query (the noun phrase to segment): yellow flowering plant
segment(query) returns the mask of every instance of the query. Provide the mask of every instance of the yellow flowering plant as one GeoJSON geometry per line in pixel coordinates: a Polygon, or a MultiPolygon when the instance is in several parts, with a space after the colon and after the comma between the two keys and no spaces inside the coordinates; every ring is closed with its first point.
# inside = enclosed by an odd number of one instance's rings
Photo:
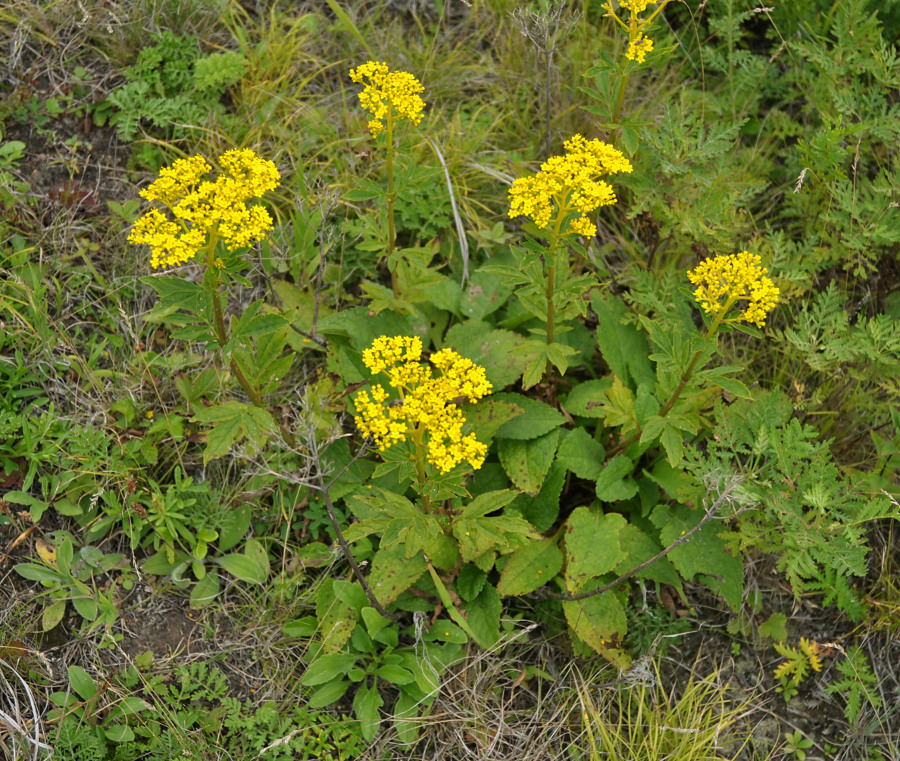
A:
{"type": "Polygon", "coordinates": [[[401,295],[408,302],[412,290],[420,290],[433,279],[431,271],[419,261],[424,251],[417,249],[396,249],[397,236],[395,210],[398,195],[410,179],[412,172],[401,164],[395,143],[401,125],[406,121],[416,126],[421,122],[426,104],[421,95],[425,90],[417,78],[408,72],[390,70],[386,62],[368,61],[349,71],[350,80],[364,87],[358,96],[360,104],[370,117],[367,127],[376,143],[385,146],[386,188],[375,182],[360,180],[359,186],[346,193],[345,198],[350,201],[379,200],[383,215],[371,221],[365,231],[366,237],[375,236],[364,244],[368,248],[375,248],[383,257],[391,276],[391,296],[385,299],[377,286],[372,283],[365,284],[364,289],[376,304],[376,311],[388,305],[402,310],[401,295]]]}
{"type": "Polygon", "coordinates": [[[212,179],[213,166],[201,155],[180,159],[160,171],[158,178],[139,193],[152,206],[136,222],[128,237],[130,244],[149,246],[151,268],[178,268],[191,263],[203,268],[200,283],[172,274],[140,278],[161,297],[148,318],[153,321],[164,321],[176,327],[171,338],[215,345],[229,370],[245,392],[250,404],[234,401],[197,410],[194,421],[212,423],[205,458],[224,455],[235,441],[246,436],[260,447],[275,430],[274,419],[265,406],[263,397],[290,368],[294,354],[284,352],[290,322],[282,314],[264,314],[262,299],[251,304],[227,325],[223,310],[229,286],[253,284],[240,273],[248,266],[240,252],[270,233],[274,222],[265,207],[253,202],[278,186],[280,175],[274,163],[256,155],[251,149],[230,150],[218,157],[219,173],[212,179]]]}
{"type": "Polygon", "coordinates": [[[481,271],[503,275],[507,283],[515,287],[517,296],[525,308],[545,325],[543,345],[535,346],[535,356],[525,373],[523,381],[526,388],[536,384],[551,365],[564,374],[575,349],[555,339],[568,329],[562,322],[585,313],[584,294],[598,283],[592,274],[574,274],[570,265],[570,249],[584,257],[586,249],[577,241],[581,237],[593,238],[598,229],[590,215],[601,207],[616,203],[615,191],[604,176],[632,171],[632,164],[620,151],[599,140],[587,140],[578,133],[564,143],[565,155],[552,157],[543,163],[537,174],[515,180],[509,190],[510,218],[526,217],[530,222],[525,229],[532,234],[524,247],[511,247],[515,262],[512,266],[493,264],[483,267],[481,271]]]}
{"type": "MultiPolygon", "coordinates": [[[[473,431],[467,431],[466,413],[492,392],[483,368],[448,348],[435,352],[424,363],[422,339],[408,336],[380,336],[363,353],[363,362],[374,377],[387,379],[358,392],[354,400],[356,426],[371,440],[385,461],[374,470],[374,480],[394,479],[394,489],[381,488],[347,502],[359,520],[343,533],[349,543],[375,533],[380,539],[379,548],[373,559],[369,584],[379,604],[389,606],[427,571],[439,593],[446,594],[464,563],[489,570],[498,556],[510,553],[537,537],[528,521],[507,515],[490,515],[512,502],[518,492],[511,489],[487,491],[472,499],[466,487],[467,474],[480,469],[489,448],[473,431]],[[418,495],[415,504],[403,494],[410,485],[418,495]]],[[[452,618],[476,641],[491,646],[498,635],[471,627],[452,601],[446,606],[452,618]]]]}
{"type": "Polygon", "coordinates": [[[660,13],[672,0],[619,0],[618,4],[610,0],[604,0],[601,7],[619,30],[628,36],[624,55],[618,58],[605,51],[599,51],[593,65],[585,75],[593,80],[593,86],[581,88],[600,104],[585,106],[585,110],[601,118],[597,126],[610,132],[618,146],[620,138],[622,147],[632,156],[638,148],[640,130],[651,122],[640,118],[640,109],[628,115],[623,115],[627,86],[631,75],[642,67],[649,65],[647,57],[654,49],[654,42],[648,35],[660,13]]]}

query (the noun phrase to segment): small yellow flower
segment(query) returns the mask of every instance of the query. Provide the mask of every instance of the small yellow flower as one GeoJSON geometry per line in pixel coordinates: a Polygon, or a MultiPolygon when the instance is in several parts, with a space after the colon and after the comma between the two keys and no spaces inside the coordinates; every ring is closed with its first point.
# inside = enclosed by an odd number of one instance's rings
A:
{"type": "Polygon", "coordinates": [[[383,130],[387,119],[408,119],[418,126],[422,118],[422,113],[426,104],[419,95],[425,89],[413,75],[406,72],[390,72],[387,64],[382,62],[369,61],[348,72],[351,79],[354,83],[366,85],[359,95],[360,103],[373,116],[367,125],[374,138],[383,130]]]}
{"type": "Polygon", "coordinates": [[[638,63],[644,63],[647,53],[653,50],[654,45],[652,40],[645,36],[638,34],[635,38],[629,41],[629,45],[625,57],[638,63]]]}
{"type": "Polygon", "coordinates": [[[357,425],[364,434],[372,436],[381,452],[398,442],[409,440],[417,433],[427,435],[426,458],[444,474],[466,460],[472,468],[481,468],[488,449],[471,434],[463,435],[465,417],[454,401],[465,396],[472,404],[490,393],[491,385],[486,378],[484,369],[447,348],[432,355],[431,366],[421,364],[422,342],[418,337],[396,336],[381,336],[363,353],[363,362],[373,375],[385,373],[391,387],[399,392],[399,399],[390,400],[388,392],[379,384],[359,393],[355,399],[357,425]]]}
{"type": "Polygon", "coordinates": [[[719,256],[704,261],[688,274],[689,280],[698,287],[694,292],[695,299],[705,311],[726,322],[744,321],[754,323],[760,328],[764,327],[767,314],[776,306],[780,292],[771,279],[765,276],[768,270],[761,266],[761,257],[745,251],[737,254],[719,256]],[[732,306],[739,302],[747,302],[738,316],[725,318],[732,306]]]}
{"type": "Polygon", "coordinates": [[[146,418],[149,420],[153,419],[154,415],[155,414],[153,410],[150,410],[146,412],[146,418]]]}
{"type": "Polygon", "coordinates": [[[516,179],[509,190],[510,218],[525,216],[533,220],[539,228],[548,228],[573,212],[581,212],[563,232],[587,236],[596,234],[596,225],[586,216],[601,206],[614,204],[617,200],[612,187],[599,177],[604,174],[631,173],[632,165],[620,151],[599,140],[587,140],[577,133],[564,144],[566,156],[553,156],[541,165],[541,170],[533,176],[516,179]]]}

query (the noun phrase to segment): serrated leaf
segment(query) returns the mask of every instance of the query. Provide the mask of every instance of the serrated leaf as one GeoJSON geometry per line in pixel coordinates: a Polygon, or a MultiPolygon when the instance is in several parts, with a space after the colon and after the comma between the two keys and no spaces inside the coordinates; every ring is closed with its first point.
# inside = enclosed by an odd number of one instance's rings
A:
{"type": "Polygon", "coordinates": [[[448,332],[443,346],[451,348],[485,369],[486,376],[494,391],[498,392],[517,381],[522,375],[536,350],[535,343],[511,331],[493,328],[488,322],[462,322],[452,327],[448,332]]]}
{"type": "Polygon", "coordinates": [[[601,354],[614,375],[622,379],[630,388],[636,389],[643,384],[655,385],[656,378],[652,363],[649,359],[650,351],[649,345],[643,332],[633,324],[624,324],[623,319],[630,313],[628,308],[620,299],[605,295],[595,290],[591,296],[591,305],[598,318],[597,341],[601,354]]]}
{"type": "Polygon", "coordinates": [[[407,558],[403,550],[392,550],[378,549],[372,561],[372,569],[368,579],[369,585],[378,601],[384,606],[388,605],[395,600],[415,583],[427,569],[427,564],[422,552],[407,558]]]}
{"type": "MultiPolygon", "coordinates": [[[[627,557],[613,570],[617,574],[623,574],[642,564],[659,553],[663,547],[634,524],[626,524],[621,529],[618,536],[620,547],[627,557]]],[[[675,587],[683,597],[681,579],[674,567],[665,556],[635,574],[639,578],[647,578],[675,587]]]]}
{"type": "Polygon", "coordinates": [[[585,429],[579,427],[568,433],[559,446],[555,459],[578,477],[590,480],[596,480],[602,472],[605,452],[602,446],[589,435],[585,429]]]}
{"type": "MultiPolygon", "coordinates": [[[[740,610],[743,593],[743,569],[741,559],[730,554],[725,541],[717,534],[721,530],[717,522],[709,522],[693,535],[689,541],[673,549],[667,556],[684,579],[690,579],[702,574],[700,581],[722,596],[735,613],[740,610]]],[[[660,530],[660,539],[664,546],[670,545],[700,522],[703,516],[702,510],[692,510],[684,505],[658,505],[651,514],[650,519],[660,530]]]]}
{"type": "Polygon", "coordinates": [[[612,385],[613,381],[612,376],[607,378],[584,381],[573,388],[563,404],[565,410],[574,416],[601,419],[605,414],[603,407],[606,401],[606,393],[612,385]]]}
{"type": "Polygon", "coordinates": [[[534,526],[537,531],[541,533],[546,532],[556,521],[559,514],[560,504],[560,499],[567,475],[567,469],[555,459],[536,497],[524,493],[520,494],[513,506],[514,511],[534,526]]]}
{"type": "Polygon", "coordinates": [[[495,435],[497,430],[506,423],[524,412],[522,408],[510,402],[498,401],[491,396],[474,404],[466,406],[464,410],[467,428],[474,434],[477,440],[489,446],[495,435]]]}
{"type": "Polygon", "coordinates": [[[456,591],[463,600],[467,602],[471,602],[479,595],[485,584],[487,577],[487,573],[476,566],[472,564],[466,564],[461,569],[455,580],[456,591]]]}
{"type": "Polygon", "coordinates": [[[351,583],[341,580],[333,580],[329,583],[324,583],[319,587],[316,597],[316,613],[319,623],[319,631],[322,638],[322,654],[335,653],[341,649],[350,637],[357,624],[359,614],[357,607],[353,602],[340,595],[341,587],[351,583]]]}
{"type": "Polygon", "coordinates": [[[566,586],[569,593],[577,593],[593,578],[612,571],[626,556],[619,544],[618,535],[625,523],[624,517],[617,513],[604,514],[586,507],[579,507],[574,510],[567,520],[565,531],[566,563],[566,586]]]}
{"type": "Polygon", "coordinates": [[[561,570],[563,563],[563,555],[558,546],[556,537],[533,542],[515,551],[508,559],[503,568],[497,588],[498,594],[502,597],[528,594],[553,579],[561,570]]]}
{"type": "Polygon", "coordinates": [[[772,613],[766,621],[759,625],[759,635],[770,638],[776,641],[783,641],[787,639],[787,631],[786,626],[787,622],[787,618],[784,614],[778,613],[772,613]]]}
{"type": "Polygon", "coordinates": [[[620,665],[620,662],[628,666],[628,657],[612,646],[612,639],[623,637],[627,630],[627,621],[624,609],[617,596],[611,590],[601,594],[576,601],[563,601],[563,609],[569,626],[582,641],[598,653],[620,665]]]}
{"type": "Polygon", "coordinates": [[[519,488],[532,495],[538,494],[554,460],[559,434],[558,430],[552,430],[542,436],[530,440],[498,439],[497,443],[499,459],[511,481],[519,488]]]}
{"type": "Polygon", "coordinates": [[[235,442],[248,438],[259,451],[275,430],[275,422],[270,412],[253,405],[232,401],[199,410],[191,419],[192,422],[210,423],[214,424],[207,436],[207,446],[204,452],[204,463],[228,454],[235,442]]]}
{"type": "Polygon", "coordinates": [[[638,493],[638,487],[632,476],[634,464],[630,458],[624,455],[618,455],[607,462],[596,483],[596,496],[604,502],[614,502],[629,499],[638,493]]]}
{"type": "Polygon", "coordinates": [[[496,589],[488,583],[482,590],[477,599],[464,608],[469,626],[474,635],[475,642],[481,647],[487,649],[494,647],[500,638],[500,619],[502,611],[502,603],[496,589]]]}
{"type": "Polygon", "coordinates": [[[567,420],[559,411],[546,404],[519,394],[504,394],[493,394],[492,399],[511,403],[521,408],[524,412],[502,425],[496,432],[496,437],[506,439],[530,440],[540,437],[564,424],[567,420]]]}

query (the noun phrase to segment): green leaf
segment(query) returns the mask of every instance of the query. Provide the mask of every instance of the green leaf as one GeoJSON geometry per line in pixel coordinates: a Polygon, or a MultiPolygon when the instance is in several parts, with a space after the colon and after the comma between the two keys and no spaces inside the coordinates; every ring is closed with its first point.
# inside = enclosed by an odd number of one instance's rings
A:
{"type": "MultiPolygon", "coordinates": [[[[662,548],[658,542],[653,539],[636,526],[632,524],[626,524],[620,529],[618,537],[620,546],[626,557],[613,571],[617,574],[623,574],[642,564],[660,552],[662,548]]],[[[675,587],[683,598],[682,584],[681,579],[674,567],[666,557],[662,557],[636,574],[637,578],[648,578],[675,587]]]]}
{"type": "Polygon", "coordinates": [[[201,580],[196,583],[191,591],[190,597],[190,601],[192,608],[201,609],[211,604],[219,594],[220,586],[219,574],[215,573],[207,573],[201,580]]]}
{"type": "Polygon", "coordinates": [[[564,424],[567,420],[559,411],[544,403],[518,394],[494,394],[491,398],[496,401],[502,401],[512,403],[524,410],[523,414],[519,415],[502,425],[496,432],[496,437],[506,439],[530,440],[538,438],[564,424]]]}
{"type": "Polygon", "coordinates": [[[343,580],[333,580],[322,583],[318,590],[316,598],[316,613],[322,638],[322,653],[334,653],[341,649],[351,636],[357,624],[359,613],[356,605],[344,595],[340,594],[343,586],[351,583],[343,580]]]}
{"type": "MultiPolygon", "coordinates": [[[[743,570],[741,558],[729,554],[725,540],[718,536],[720,528],[714,520],[706,524],[685,543],[673,549],[667,556],[684,579],[692,579],[698,575],[700,581],[722,596],[735,613],[740,610],[743,593],[743,570]]],[[[670,545],[700,522],[703,516],[703,510],[692,510],[685,505],[658,505],[651,514],[650,519],[660,530],[660,539],[664,546],[670,545]]]]}
{"type": "Polygon", "coordinates": [[[300,681],[304,686],[313,686],[325,683],[346,674],[355,663],[357,658],[356,654],[344,653],[333,653],[318,656],[304,673],[300,681]]]}
{"type": "Polygon", "coordinates": [[[595,651],[616,662],[623,660],[627,661],[627,656],[615,652],[611,641],[617,637],[622,638],[627,630],[627,622],[624,608],[616,595],[611,590],[582,600],[563,602],[563,610],[570,627],[581,640],[595,651]]]}
{"type": "Polygon", "coordinates": [[[251,516],[251,509],[248,503],[238,504],[233,508],[223,509],[218,517],[218,547],[221,552],[226,552],[234,547],[242,540],[250,526],[251,516]]]}
{"type": "Polygon", "coordinates": [[[354,713],[360,722],[360,728],[362,736],[366,741],[371,742],[377,734],[380,724],[379,708],[384,704],[376,686],[369,687],[365,684],[361,684],[353,700],[354,713]]]}
{"type": "Polygon", "coordinates": [[[464,412],[467,426],[475,436],[477,440],[489,446],[495,435],[497,430],[506,423],[524,412],[522,408],[512,403],[500,401],[491,396],[474,404],[464,406],[464,412]]]}
{"type": "Polygon", "coordinates": [[[8,502],[27,507],[35,524],[40,520],[44,513],[49,508],[49,503],[34,497],[26,492],[16,490],[3,493],[3,498],[8,502]]]}
{"type": "Polygon", "coordinates": [[[368,582],[377,600],[384,606],[388,605],[395,600],[415,583],[428,568],[424,556],[420,553],[407,558],[403,550],[392,550],[378,549],[372,561],[372,569],[368,578],[368,582]]]}
{"type": "Polygon", "coordinates": [[[550,529],[556,521],[560,507],[560,499],[567,475],[567,470],[558,460],[554,460],[537,496],[531,496],[522,492],[511,507],[510,514],[518,514],[534,526],[537,531],[543,533],[550,529]]]}
{"type": "Polygon", "coordinates": [[[335,702],[341,698],[347,691],[352,684],[350,681],[342,680],[340,681],[333,681],[326,683],[313,692],[306,701],[306,707],[313,709],[322,708],[335,702]]]}
{"type": "Polygon", "coordinates": [[[246,542],[244,554],[232,554],[220,557],[215,560],[227,571],[240,580],[251,583],[263,584],[269,576],[270,564],[265,548],[258,540],[250,539],[246,542]]]}
{"type": "Polygon", "coordinates": [[[566,562],[566,584],[568,592],[575,593],[580,592],[591,579],[611,571],[626,557],[619,544],[618,534],[626,522],[622,515],[614,513],[606,514],[584,507],[579,507],[574,510],[567,520],[565,530],[566,562]]]}
{"type": "Polygon", "coordinates": [[[511,331],[493,328],[488,322],[463,322],[455,325],[448,331],[443,344],[445,348],[452,348],[485,369],[485,373],[494,390],[498,392],[517,381],[522,375],[536,350],[534,342],[511,331]]]}
{"type": "Polygon", "coordinates": [[[297,619],[286,624],[282,627],[282,632],[285,636],[299,638],[306,638],[314,636],[318,628],[318,619],[314,616],[307,616],[300,619],[297,619]]]}
{"type": "Polygon", "coordinates": [[[590,480],[597,480],[602,472],[605,452],[602,446],[590,436],[584,428],[579,427],[568,433],[561,443],[555,459],[578,477],[590,480]]]}
{"type": "Polygon", "coordinates": [[[602,418],[605,414],[603,407],[606,401],[606,393],[611,387],[613,383],[613,377],[590,380],[578,384],[572,389],[563,404],[565,410],[574,416],[590,418],[602,418]]]}
{"type": "Polygon", "coordinates": [[[671,424],[667,421],[661,437],[661,442],[666,451],[669,464],[675,467],[681,462],[683,455],[683,432],[671,424]]]}
{"type": "Polygon", "coordinates": [[[392,624],[391,620],[380,614],[376,609],[369,606],[364,606],[360,613],[365,625],[366,630],[370,637],[374,638],[387,626],[392,624]]]}
{"type": "Polygon", "coordinates": [[[67,582],[67,577],[57,571],[38,564],[30,563],[20,563],[13,567],[15,571],[24,578],[34,581],[42,581],[54,582],[58,584],[67,582]]]}
{"type": "Polygon", "coordinates": [[[515,551],[507,560],[503,568],[496,591],[503,597],[528,594],[553,579],[561,570],[563,563],[563,555],[559,547],[556,537],[533,542],[515,551]]]}
{"type": "Polygon", "coordinates": [[[412,683],[414,679],[412,672],[400,666],[387,664],[382,666],[377,669],[376,673],[378,677],[382,678],[395,685],[403,685],[412,683]]]}
{"type": "Polygon", "coordinates": [[[65,612],[66,600],[59,600],[44,608],[42,615],[42,631],[46,632],[52,629],[59,624],[62,619],[65,612]]]}
{"type": "Polygon", "coordinates": [[[135,740],[135,735],[132,729],[126,725],[115,725],[103,731],[108,740],[115,743],[131,742],[135,740]]]}
{"type": "Polygon", "coordinates": [[[656,381],[656,376],[649,358],[650,350],[645,334],[633,324],[626,324],[622,321],[629,313],[627,306],[617,298],[605,295],[596,290],[591,293],[591,305],[598,318],[597,341],[601,354],[614,375],[622,379],[633,390],[642,384],[648,384],[652,387],[656,381]]]}
{"type": "Polygon", "coordinates": [[[614,502],[629,499],[638,493],[638,487],[631,475],[634,467],[633,461],[625,455],[618,455],[607,462],[596,483],[596,494],[599,499],[605,502],[614,502]]]}
{"type": "Polygon", "coordinates": [[[68,668],[69,681],[72,688],[79,696],[84,701],[90,700],[97,692],[97,686],[91,677],[82,667],[75,665],[70,665],[68,668]]]}
{"type": "Polygon", "coordinates": [[[476,599],[464,608],[469,626],[473,632],[475,641],[480,647],[487,649],[494,647],[500,639],[500,619],[502,611],[502,603],[496,589],[488,583],[482,590],[476,599]]]}
{"type": "Polygon", "coordinates": [[[514,439],[498,439],[497,444],[499,459],[511,481],[519,488],[532,495],[538,494],[553,462],[559,436],[558,430],[552,430],[538,438],[525,441],[514,439]]]}
{"type": "Polygon", "coordinates": [[[484,493],[477,496],[462,510],[459,516],[460,519],[471,519],[484,517],[490,513],[500,510],[511,502],[516,496],[516,492],[509,489],[504,489],[484,493]]]}
{"type": "Polygon", "coordinates": [[[455,580],[456,591],[463,600],[467,602],[471,602],[479,595],[485,584],[487,577],[487,573],[476,566],[472,564],[466,564],[461,569],[455,580]]]}
{"type": "Polygon", "coordinates": [[[92,621],[96,620],[98,613],[98,606],[96,600],[91,597],[76,595],[71,598],[72,605],[82,618],[88,621],[92,621]]]}
{"type": "Polygon", "coordinates": [[[787,618],[784,614],[778,613],[772,613],[768,619],[759,626],[759,632],[761,636],[770,638],[776,641],[785,641],[787,638],[787,631],[786,626],[787,622],[787,618]]]}
{"type": "Polygon", "coordinates": [[[275,422],[271,414],[266,410],[253,405],[234,401],[224,403],[199,410],[190,421],[214,424],[207,437],[207,446],[204,452],[204,465],[212,460],[229,453],[234,443],[247,437],[257,450],[262,448],[268,439],[275,431],[275,422]]]}

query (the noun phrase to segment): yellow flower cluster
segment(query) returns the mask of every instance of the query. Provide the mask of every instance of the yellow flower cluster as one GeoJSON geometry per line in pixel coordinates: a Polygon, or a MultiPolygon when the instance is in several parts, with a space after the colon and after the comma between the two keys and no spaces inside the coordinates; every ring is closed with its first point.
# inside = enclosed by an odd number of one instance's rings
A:
{"type": "Polygon", "coordinates": [[[761,266],[761,257],[745,251],[737,254],[719,256],[704,261],[688,274],[689,280],[698,287],[694,292],[695,298],[705,311],[717,317],[724,316],[738,301],[747,303],[738,316],[722,320],[726,322],[736,322],[742,320],[756,324],[760,329],[764,326],[767,313],[774,309],[780,292],[771,279],[765,276],[768,270],[761,266]]]}
{"type": "Polygon", "coordinates": [[[582,213],[572,221],[566,232],[588,236],[596,233],[596,226],[586,215],[602,206],[616,203],[616,197],[612,187],[605,180],[597,179],[599,175],[632,171],[632,166],[622,153],[608,144],[595,139],[589,141],[577,133],[564,144],[566,155],[552,157],[542,164],[540,172],[530,177],[520,178],[514,181],[509,191],[510,206],[509,217],[525,216],[531,218],[539,228],[547,228],[552,222],[561,223],[561,218],[573,211],[582,213]]]}
{"type": "Polygon", "coordinates": [[[422,113],[426,104],[419,95],[425,89],[413,75],[406,72],[390,72],[386,63],[369,61],[348,72],[352,82],[366,85],[359,95],[361,105],[373,116],[367,125],[373,136],[377,136],[383,129],[385,120],[392,118],[406,118],[418,125],[422,118],[422,113]]]}
{"type": "Polygon", "coordinates": [[[644,30],[650,26],[653,20],[671,0],[619,0],[619,10],[628,12],[627,21],[619,18],[612,6],[611,0],[607,0],[602,7],[607,11],[606,15],[611,17],[628,33],[629,42],[625,57],[638,63],[643,63],[648,53],[653,50],[654,45],[652,40],[643,34],[644,30]],[[648,17],[640,17],[643,12],[651,5],[656,7],[648,17]]]}
{"type": "Polygon", "coordinates": [[[634,39],[630,40],[626,54],[626,58],[641,63],[645,61],[647,53],[653,50],[653,41],[648,37],[638,34],[634,39]]]}
{"type": "Polygon", "coordinates": [[[160,204],[166,213],[153,207],[136,222],[128,238],[135,245],[146,244],[151,247],[151,267],[176,266],[193,259],[199,250],[211,242],[222,240],[229,250],[245,247],[265,236],[274,227],[270,215],[261,205],[247,206],[247,200],[259,197],[278,186],[280,175],[274,163],[259,157],[250,149],[228,151],[218,158],[223,172],[213,183],[204,179],[212,168],[201,155],[177,160],[169,167],[161,170],[158,179],[139,193],[146,201],[160,204]]]}
{"type": "Polygon", "coordinates": [[[361,391],[355,399],[357,425],[364,434],[372,436],[381,452],[396,443],[427,433],[427,459],[444,474],[466,460],[473,469],[481,468],[488,449],[471,434],[463,435],[464,416],[456,403],[463,397],[473,404],[490,393],[491,385],[486,378],[484,369],[447,348],[433,354],[430,361],[437,372],[421,364],[422,342],[418,337],[392,337],[382,336],[363,352],[363,362],[373,375],[383,373],[388,376],[390,386],[398,390],[400,398],[391,402],[387,391],[380,384],[374,384],[370,392],[361,391]]]}

